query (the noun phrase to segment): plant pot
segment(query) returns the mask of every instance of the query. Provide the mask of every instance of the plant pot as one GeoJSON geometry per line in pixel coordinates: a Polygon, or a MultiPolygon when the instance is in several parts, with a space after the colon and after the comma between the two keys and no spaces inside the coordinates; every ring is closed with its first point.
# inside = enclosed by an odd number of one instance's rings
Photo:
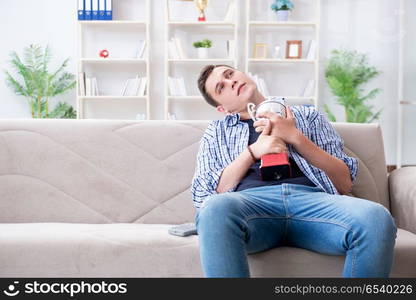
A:
{"type": "Polygon", "coordinates": [[[287,10],[278,10],[277,13],[277,21],[287,21],[289,16],[289,12],[291,11],[287,10]]]}
{"type": "Polygon", "coordinates": [[[208,48],[202,47],[198,48],[197,49],[197,54],[199,59],[206,59],[208,56],[208,48]]]}

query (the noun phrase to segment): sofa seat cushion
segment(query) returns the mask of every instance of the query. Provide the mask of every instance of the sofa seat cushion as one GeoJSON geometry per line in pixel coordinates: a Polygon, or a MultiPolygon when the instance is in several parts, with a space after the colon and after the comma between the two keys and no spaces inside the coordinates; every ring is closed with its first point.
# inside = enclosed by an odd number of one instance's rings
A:
{"type": "MultiPolygon", "coordinates": [[[[0,277],[203,277],[200,265],[197,236],[179,237],[168,234],[168,228],[172,225],[160,224],[136,224],[124,223],[102,224],[54,223],[6,223],[0,225],[0,277]]],[[[248,256],[253,277],[341,277],[344,261],[344,256],[329,256],[298,248],[281,247],[248,256]]],[[[391,276],[416,277],[416,261],[413,256],[416,248],[416,235],[407,231],[399,229],[395,249],[395,264],[391,276]]]]}
{"type": "Polygon", "coordinates": [[[7,277],[152,277],[180,277],[201,276],[198,248],[197,236],[181,237],[170,235],[167,229],[172,225],[118,223],[108,224],[52,223],[8,223],[0,225],[0,277],[7,277]]]}

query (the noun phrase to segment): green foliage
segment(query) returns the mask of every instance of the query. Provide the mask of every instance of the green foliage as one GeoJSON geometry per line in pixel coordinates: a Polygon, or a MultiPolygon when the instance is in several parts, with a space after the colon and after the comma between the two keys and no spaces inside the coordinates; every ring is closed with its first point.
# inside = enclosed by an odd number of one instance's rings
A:
{"type": "Polygon", "coordinates": [[[72,119],[76,118],[76,110],[73,109],[73,107],[64,102],[59,102],[52,112],[49,114],[49,118],[59,118],[72,119]]]}
{"type": "MultiPolygon", "coordinates": [[[[381,110],[375,113],[372,112],[373,106],[366,104],[367,101],[374,98],[382,90],[377,88],[372,90],[366,94],[362,86],[366,83],[381,73],[376,68],[369,65],[367,56],[356,51],[338,50],[333,50],[326,66],[325,77],[331,91],[336,97],[337,103],[343,106],[345,111],[345,116],[346,122],[363,123],[369,123],[379,118],[381,110]]],[[[330,120],[334,122],[337,120],[330,110],[325,104],[325,110],[330,120]]]]}
{"type": "Polygon", "coordinates": [[[196,48],[210,48],[212,45],[212,41],[208,39],[205,39],[201,41],[194,42],[193,45],[196,48]]]}
{"type": "Polygon", "coordinates": [[[5,71],[6,79],[6,84],[18,95],[26,97],[30,106],[33,118],[49,118],[48,105],[49,99],[65,92],[75,87],[76,83],[74,75],[64,71],[70,58],[68,58],[53,72],[49,74],[48,66],[52,58],[50,50],[48,46],[44,49],[38,45],[31,45],[24,49],[24,57],[23,61],[15,51],[10,54],[11,58],[10,62],[18,77],[13,77],[9,71],[5,71]]]}
{"type": "Polygon", "coordinates": [[[271,6],[271,8],[273,11],[284,10],[293,10],[294,6],[294,4],[289,0],[275,0],[271,6]]]}

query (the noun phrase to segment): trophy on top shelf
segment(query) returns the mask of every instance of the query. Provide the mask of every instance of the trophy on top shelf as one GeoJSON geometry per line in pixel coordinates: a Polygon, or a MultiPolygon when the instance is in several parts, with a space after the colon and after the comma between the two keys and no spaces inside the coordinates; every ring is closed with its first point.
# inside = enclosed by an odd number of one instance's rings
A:
{"type": "Polygon", "coordinates": [[[205,14],[205,12],[204,11],[208,4],[208,0],[194,0],[197,7],[199,11],[199,14],[198,21],[206,21],[205,14]]]}

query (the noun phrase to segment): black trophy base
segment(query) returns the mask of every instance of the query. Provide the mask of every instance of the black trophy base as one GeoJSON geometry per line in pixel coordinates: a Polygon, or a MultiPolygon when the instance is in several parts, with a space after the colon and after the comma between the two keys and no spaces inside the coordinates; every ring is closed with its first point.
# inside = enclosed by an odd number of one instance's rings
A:
{"type": "Polygon", "coordinates": [[[261,167],[260,170],[261,177],[263,181],[267,181],[278,180],[291,177],[290,171],[290,167],[289,163],[284,165],[271,166],[265,167],[261,167]]]}

